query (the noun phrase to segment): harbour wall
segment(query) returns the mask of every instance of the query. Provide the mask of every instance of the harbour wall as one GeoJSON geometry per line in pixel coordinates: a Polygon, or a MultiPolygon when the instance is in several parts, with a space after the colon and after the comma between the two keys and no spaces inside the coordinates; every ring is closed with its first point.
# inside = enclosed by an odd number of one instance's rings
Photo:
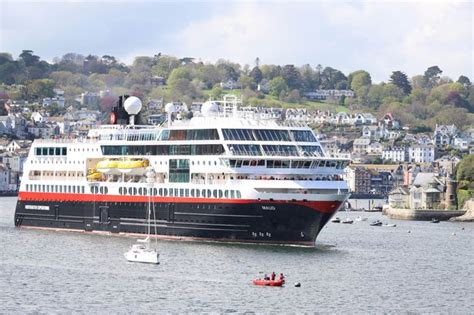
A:
{"type": "Polygon", "coordinates": [[[366,195],[356,195],[354,194],[347,200],[346,204],[347,210],[354,211],[380,211],[385,204],[387,199],[383,196],[373,195],[368,194],[366,195]],[[347,207],[348,204],[351,207],[347,207]]]}
{"type": "Polygon", "coordinates": [[[434,218],[441,220],[448,220],[451,218],[463,215],[467,211],[463,210],[435,210],[415,209],[417,210],[409,209],[405,209],[386,207],[384,210],[384,214],[393,219],[412,220],[428,221],[434,218]]]}

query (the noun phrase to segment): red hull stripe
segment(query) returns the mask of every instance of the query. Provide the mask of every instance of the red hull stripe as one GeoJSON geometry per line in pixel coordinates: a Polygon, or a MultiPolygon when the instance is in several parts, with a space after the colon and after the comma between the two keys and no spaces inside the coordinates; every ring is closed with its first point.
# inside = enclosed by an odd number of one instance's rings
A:
{"type": "MultiPolygon", "coordinates": [[[[269,204],[289,203],[311,208],[320,212],[329,213],[334,213],[338,208],[341,203],[340,201],[308,201],[272,200],[274,201],[266,200],[243,199],[207,198],[179,197],[166,197],[152,196],[152,202],[159,203],[195,203],[238,204],[261,203],[262,205],[269,204]]],[[[71,202],[125,202],[144,203],[149,201],[149,197],[145,196],[114,195],[88,194],[49,193],[29,192],[19,192],[18,200],[23,201],[48,201],[71,202]]]]}

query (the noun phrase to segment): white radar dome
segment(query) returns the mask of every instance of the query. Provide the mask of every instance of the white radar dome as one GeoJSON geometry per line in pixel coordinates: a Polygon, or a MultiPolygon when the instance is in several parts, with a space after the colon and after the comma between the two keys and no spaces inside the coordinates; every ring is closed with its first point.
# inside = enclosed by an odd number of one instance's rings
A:
{"type": "Polygon", "coordinates": [[[215,102],[211,101],[207,101],[201,105],[201,113],[206,116],[213,115],[215,115],[219,110],[219,105],[215,102]]]}
{"type": "Polygon", "coordinates": [[[140,111],[142,107],[142,103],[140,99],[139,98],[134,96],[131,96],[127,98],[124,103],[124,108],[129,115],[137,115],[140,111]]]}
{"type": "Polygon", "coordinates": [[[172,103],[167,103],[165,106],[165,110],[167,113],[171,113],[176,112],[176,108],[174,104],[172,103]]]}

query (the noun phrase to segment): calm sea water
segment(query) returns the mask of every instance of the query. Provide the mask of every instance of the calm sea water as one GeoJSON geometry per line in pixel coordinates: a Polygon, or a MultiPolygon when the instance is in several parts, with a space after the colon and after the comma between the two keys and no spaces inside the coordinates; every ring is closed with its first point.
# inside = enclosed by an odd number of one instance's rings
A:
{"type": "Polygon", "coordinates": [[[13,226],[13,217],[16,198],[0,198],[0,313],[50,313],[91,312],[95,313],[208,312],[234,312],[279,313],[324,312],[347,313],[411,312],[474,313],[474,223],[436,223],[406,221],[391,221],[377,213],[338,213],[341,218],[363,216],[398,224],[395,228],[369,226],[368,222],[355,222],[351,225],[329,223],[321,233],[315,249],[276,246],[246,245],[168,241],[159,241],[161,265],[132,264],[125,261],[123,254],[135,240],[128,238],[76,233],[18,229],[13,226]],[[257,287],[250,284],[251,278],[271,271],[287,273],[287,286],[282,288],[257,287]],[[292,285],[298,281],[302,285],[299,289],[292,285]]]}

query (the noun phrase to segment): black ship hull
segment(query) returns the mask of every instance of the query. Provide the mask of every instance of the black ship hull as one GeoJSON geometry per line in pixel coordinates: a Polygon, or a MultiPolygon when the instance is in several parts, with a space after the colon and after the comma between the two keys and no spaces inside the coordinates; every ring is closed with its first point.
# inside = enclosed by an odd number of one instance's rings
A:
{"type": "Polygon", "coordinates": [[[152,203],[146,202],[108,201],[88,201],[83,197],[78,201],[63,200],[45,196],[40,200],[33,198],[22,198],[21,192],[15,214],[15,225],[29,227],[106,232],[120,234],[141,234],[146,233],[148,206],[151,205],[152,234],[156,226],[156,235],[160,237],[186,239],[283,244],[314,246],[317,235],[341,205],[341,201],[277,201],[239,200],[234,202],[226,200],[197,199],[177,201],[154,199],[152,203]]]}

